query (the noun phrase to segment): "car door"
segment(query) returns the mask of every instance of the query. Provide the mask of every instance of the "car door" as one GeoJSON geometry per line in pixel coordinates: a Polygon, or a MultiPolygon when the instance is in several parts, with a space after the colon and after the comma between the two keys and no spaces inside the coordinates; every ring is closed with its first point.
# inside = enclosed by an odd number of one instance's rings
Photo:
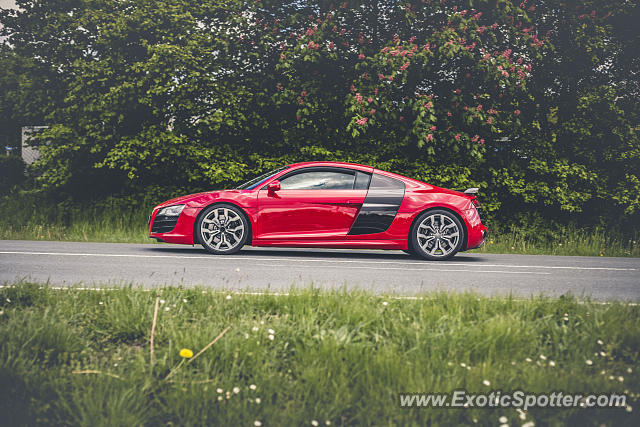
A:
{"type": "Polygon", "coordinates": [[[280,178],[280,190],[273,191],[263,188],[258,193],[258,240],[330,240],[343,239],[349,231],[365,199],[371,175],[364,172],[346,168],[330,167],[309,167],[293,171],[280,178]]]}

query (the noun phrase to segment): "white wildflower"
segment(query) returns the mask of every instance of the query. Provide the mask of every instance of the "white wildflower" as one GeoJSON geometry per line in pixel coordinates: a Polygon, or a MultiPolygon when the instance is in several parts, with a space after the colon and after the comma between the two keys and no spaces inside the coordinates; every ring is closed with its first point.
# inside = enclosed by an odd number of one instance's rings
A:
{"type": "Polygon", "coordinates": [[[593,361],[589,359],[588,359],[584,362],[588,365],[591,366],[593,363],[593,361]]]}
{"type": "Polygon", "coordinates": [[[503,424],[507,423],[508,419],[506,416],[502,416],[499,418],[499,422],[503,424]]]}
{"type": "Polygon", "coordinates": [[[254,422],[254,426],[258,427],[262,426],[262,424],[259,420],[255,420],[254,422]]]}
{"type": "Polygon", "coordinates": [[[233,389],[233,393],[236,394],[238,394],[240,392],[240,388],[238,387],[234,387],[233,389]]]}
{"type": "Polygon", "coordinates": [[[486,386],[490,386],[490,384],[491,384],[489,380],[483,380],[483,384],[486,386]]]}
{"type": "Polygon", "coordinates": [[[252,384],[248,387],[252,390],[256,390],[257,386],[254,384],[252,384]]]}

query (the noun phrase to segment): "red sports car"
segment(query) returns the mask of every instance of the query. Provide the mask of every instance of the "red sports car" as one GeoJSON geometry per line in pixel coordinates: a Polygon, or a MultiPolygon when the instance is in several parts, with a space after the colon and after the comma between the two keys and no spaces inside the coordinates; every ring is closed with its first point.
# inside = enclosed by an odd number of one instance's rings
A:
{"type": "Polygon", "coordinates": [[[458,252],[482,246],[486,235],[486,228],[482,223],[481,210],[473,189],[461,192],[441,188],[406,177],[358,164],[331,162],[307,162],[289,165],[267,173],[231,190],[213,191],[184,196],[167,201],[155,207],[150,217],[150,237],[163,242],[185,244],[199,243],[209,252],[215,254],[230,254],[238,252],[245,244],[258,246],[396,249],[431,260],[447,260],[458,252]]]}

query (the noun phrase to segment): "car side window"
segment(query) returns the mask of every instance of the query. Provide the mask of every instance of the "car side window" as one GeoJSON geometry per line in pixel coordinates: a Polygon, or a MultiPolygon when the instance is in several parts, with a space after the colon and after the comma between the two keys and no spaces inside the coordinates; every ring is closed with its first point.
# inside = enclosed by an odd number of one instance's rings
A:
{"type": "Polygon", "coordinates": [[[349,190],[354,189],[354,185],[356,176],[352,173],[335,171],[309,171],[291,175],[280,180],[282,190],[349,190]]]}

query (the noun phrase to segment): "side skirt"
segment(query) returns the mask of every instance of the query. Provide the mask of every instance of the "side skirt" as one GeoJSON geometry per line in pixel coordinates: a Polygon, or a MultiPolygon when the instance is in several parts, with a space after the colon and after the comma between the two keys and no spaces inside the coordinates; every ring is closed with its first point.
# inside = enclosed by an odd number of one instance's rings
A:
{"type": "Polygon", "coordinates": [[[406,249],[407,245],[406,240],[359,240],[355,241],[351,240],[312,240],[314,241],[306,240],[301,241],[295,240],[266,240],[254,239],[251,246],[264,247],[296,247],[319,248],[333,248],[356,249],[382,249],[399,250],[406,249]]]}

